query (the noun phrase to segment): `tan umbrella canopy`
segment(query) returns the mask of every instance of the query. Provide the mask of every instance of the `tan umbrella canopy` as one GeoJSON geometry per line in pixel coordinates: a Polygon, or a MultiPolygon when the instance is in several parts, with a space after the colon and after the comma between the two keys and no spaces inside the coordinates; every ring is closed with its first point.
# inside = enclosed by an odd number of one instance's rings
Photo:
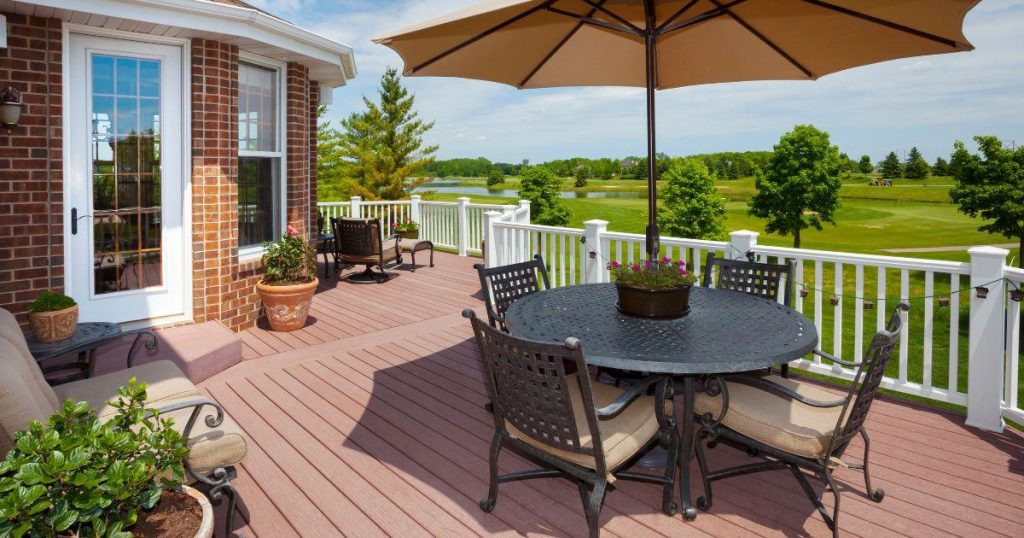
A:
{"type": "Polygon", "coordinates": [[[525,88],[572,86],[638,86],[647,88],[648,130],[649,225],[647,232],[647,254],[657,256],[654,90],[701,84],[754,80],[811,80],[849,68],[899,58],[972,50],[961,29],[965,16],[978,0],[492,0],[373,39],[395,50],[405,62],[405,76],[443,76],[487,80],[525,88]]]}

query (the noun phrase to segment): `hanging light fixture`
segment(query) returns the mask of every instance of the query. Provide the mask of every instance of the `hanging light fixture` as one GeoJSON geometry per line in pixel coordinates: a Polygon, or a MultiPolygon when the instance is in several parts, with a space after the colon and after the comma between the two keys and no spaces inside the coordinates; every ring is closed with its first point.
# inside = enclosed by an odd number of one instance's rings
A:
{"type": "Polygon", "coordinates": [[[941,297],[938,297],[937,300],[940,307],[948,307],[950,304],[950,298],[945,296],[941,297]]]}
{"type": "Polygon", "coordinates": [[[1010,291],[1010,299],[1015,302],[1021,302],[1024,298],[1024,291],[1018,288],[1010,291]]]}
{"type": "Polygon", "coordinates": [[[866,310],[873,310],[875,306],[875,304],[873,300],[869,300],[867,299],[863,301],[863,308],[866,310]]]}
{"type": "Polygon", "coordinates": [[[16,127],[20,121],[23,105],[20,92],[11,86],[0,92],[0,126],[10,131],[16,127]]]}
{"type": "Polygon", "coordinates": [[[982,299],[986,299],[990,290],[986,287],[982,286],[977,286],[975,289],[977,298],[982,299]]]}

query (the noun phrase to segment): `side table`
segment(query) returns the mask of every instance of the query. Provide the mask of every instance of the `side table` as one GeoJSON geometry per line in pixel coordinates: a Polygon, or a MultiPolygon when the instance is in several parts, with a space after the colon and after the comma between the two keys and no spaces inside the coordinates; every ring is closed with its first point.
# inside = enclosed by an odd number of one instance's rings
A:
{"type": "MultiPolygon", "coordinates": [[[[102,322],[83,322],[78,324],[75,333],[69,338],[58,342],[46,343],[37,341],[31,332],[24,333],[29,349],[49,384],[54,385],[91,377],[95,368],[96,349],[126,335],[118,324],[102,322]],[[71,360],[58,361],[59,358],[77,353],[77,357],[71,360]],[[63,375],[48,375],[59,372],[71,372],[63,375]],[[47,361],[53,364],[44,365],[47,361]]],[[[129,333],[136,335],[127,359],[127,367],[131,367],[138,348],[142,344],[149,350],[156,350],[158,340],[152,331],[145,329],[129,333]]]]}

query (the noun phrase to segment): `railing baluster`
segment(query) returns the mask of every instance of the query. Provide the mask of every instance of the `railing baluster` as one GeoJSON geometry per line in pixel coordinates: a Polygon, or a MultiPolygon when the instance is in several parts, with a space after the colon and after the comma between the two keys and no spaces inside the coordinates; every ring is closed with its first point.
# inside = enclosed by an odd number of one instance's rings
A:
{"type": "Polygon", "coordinates": [[[860,361],[863,355],[863,306],[864,284],[864,267],[861,263],[855,266],[855,297],[854,312],[855,318],[854,322],[855,326],[855,331],[853,359],[860,361]]]}
{"type": "MultiPolygon", "coordinates": [[[[815,260],[814,291],[814,322],[819,335],[818,347],[821,349],[822,324],[822,299],[823,279],[823,262],[820,260],[815,260]]],[[[814,360],[815,364],[820,364],[821,358],[815,355],[814,360]]]]}
{"type": "MultiPolygon", "coordinates": [[[[844,305],[843,296],[843,264],[838,262],[834,264],[834,284],[833,288],[835,298],[839,301],[833,307],[833,354],[837,357],[842,358],[843,328],[843,309],[844,305]]],[[[842,365],[833,362],[832,369],[837,372],[842,371],[842,365]]]]}
{"type": "Polygon", "coordinates": [[[932,355],[933,319],[933,300],[931,296],[934,294],[934,273],[931,271],[926,271],[924,292],[925,298],[923,302],[924,313],[923,334],[923,364],[922,383],[925,389],[932,389],[932,363],[933,359],[932,355]]]}
{"type": "Polygon", "coordinates": [[[960,288],[960,275],[953,272],[950,276],[950,321],[949,344],[949,363],[948,382],[947,389],[951,394],[955,394],[958,390],[959,346],[959,322],[960,294],[954,292],[960,288]]]}
{"type": "MultiPolygon", "coordinates": [[[[911,330],[909,322],[909,315],[903,312],[904,322],[903,331],[908,337],[900,339],[899,370],[898,378],[901,384],[906,384],[908,380],[908,375],[909,337],[911,330]]],[[[900,272],[900,301],[908,301],[909,297],[909,269],[902,269],[900,272]]]]}
{"type": "Polygon", "coordinates": [[[887,298],[886,267],[878,267],[877,286],[876,309],[876,331],[880,331],[885,328],[887,319],[886,309],[887,298]]]}
{"type": "Polygon", "coordinates": [[[569,285],[576,285],[576,243],[573,238],[569,238],[568,243],[568,249],[569,265],[568,269],[569,273],[569,285]]]}
{"type": "Polygon", "coordinates": [[[803,290],[804,282],[804,260],[800,258],[795,258],[796,268],[795,274],[796,284],[793,293],[796,293],[796,311],[803,313],[804,311],[804,298],[801,292],[803,290]]]}

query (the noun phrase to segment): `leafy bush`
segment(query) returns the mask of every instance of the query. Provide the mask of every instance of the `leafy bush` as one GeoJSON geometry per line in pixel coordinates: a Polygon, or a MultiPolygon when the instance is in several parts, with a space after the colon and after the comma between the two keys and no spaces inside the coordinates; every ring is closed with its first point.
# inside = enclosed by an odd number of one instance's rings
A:
{"type": "Polygon", "coordinates": [[[28,430],[15,434],[15,444],[0,464],[0,536],[90,536],[124,538],[132,536],[126,530],[136,523],[139,511],[153,508],[160,499],[164,488],[180,487],[184,477],[183,461],[187,453],[186,440],[172,428],[173,420],[160,418],[157,411],[144,408],[147,387],[133,379],[118,391],[119,398],[110,404],[117,409],[116,416],[102,424],[85,402],[74,403],[69,400],[44,424],[33,420],[28,430]]]}
{"type": "Polygon", "coordinates": [[[689,272],[686,267],[686,262],[682,260],[673,261],[668,257],[664,257],[658,263],[646,259],[636,263],[623,265],[613,261],[608,266],[613,281],[621,286],[647,290],[662,290],[693,285],[696,281],[696,276],[689,272]]]}
{"type": "Polygon", "coordinates": [[[77,304],[73,299],[61,293],[50,290],[45,290],[32,302],[27,307],[29,311],[34,313],[51,312],[67,309],[77,304]]]}
{"type": "Polygon", "coordinates": [[[266,251],[262,258],[264,273],[263,283],[270,285],[288,285],[312,282],[315,278],[316,268],[315,256],[316,252],[298,232],[294,227],[288,226],[287,233],[280,239],[274,242],[268,242],[263,245],[266,251]]]}
{"type": "Polygon", "coordinates": [[[488,187],[492,187],[505,183],[505,177],[503,171],[499,168],[493,168],[489,173],[487,177],[486,184],[488,187]]]}
{"type": "Polygon", "coordinates": [[[531,221],[536,224],[556,226],[565,226],[569,221],[569,211],[561,197],[561,180],[552,172],[546,168],[538,166],[523,169],[521,176],[519,197],[531,201],[531,221]]]}
{"type": "Polygon", "coordinates": [[[725,235],[726,207],[725,201],[715,185],[716,178],[702,161],[692,158],[673,160],[664,174],[665,186],[662,190],[664,207],[658,214],[658,222],[665,234],[679,237],[712,240],[719,240],[725,235]]]}

